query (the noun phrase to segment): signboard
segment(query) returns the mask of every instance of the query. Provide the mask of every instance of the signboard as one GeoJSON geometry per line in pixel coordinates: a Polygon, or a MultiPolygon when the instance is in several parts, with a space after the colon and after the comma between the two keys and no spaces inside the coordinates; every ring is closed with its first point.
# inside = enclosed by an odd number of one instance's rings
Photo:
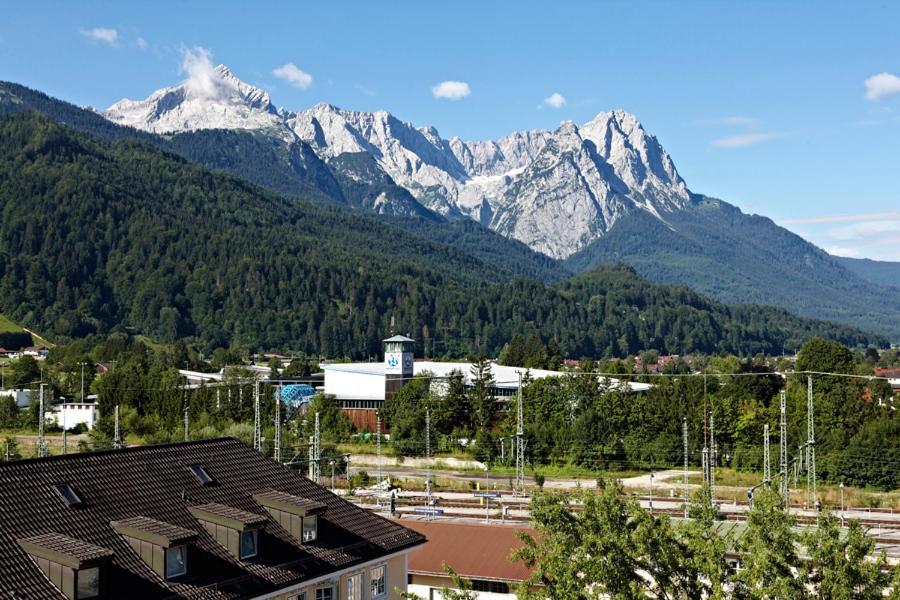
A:
{"type": "Polygon", "coordinates": [[[444,510],[435,508],[423,508],[415,508],[413,512],[420,514],[433,515],[438,516],[444,514],[444,510]]]}
{"type": "Polygon", "coordinates": [[[414,360],[412,352],[387,352],[385,355],[385,373],[392,375],[411,375],[413,372],[413,364],[414,360]]]}
{"type": "Polygon", "coordinates": [[[473,497],[480,498],[500,498],[502,493],[498,492],[475,492],[473,497]]]}

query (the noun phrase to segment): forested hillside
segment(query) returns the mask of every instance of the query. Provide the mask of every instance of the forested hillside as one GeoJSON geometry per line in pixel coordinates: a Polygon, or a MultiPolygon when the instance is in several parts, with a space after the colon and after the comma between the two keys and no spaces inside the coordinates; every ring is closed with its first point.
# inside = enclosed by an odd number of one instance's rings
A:
{"type": "Polygon", "coordinates": [[[843,262],[763,217],[745,214],[735,207],[716,199],[695,195],[689,208],[667,214],[665,223],[643,211],[637,211],[617,223],[609,233],[566,261],[570,268],[577,271],[601,264],[628,263],[644,276],[658,282],[683,284],[725,302],[751,302],[785,307],[799,315],[836,321],[876,330],[895,339],[900,338],[900,297],[895,290],[875,283],[875,278],[865,278],[846,268],[843,262]]]}
{"type": "Polygon", "coordinates": [[[383,191],[394,199],[403,194],[407,208],[402,219],[390,219],[395,223],[430,239],[455,244],[460,250],[477,256],[500,271],[547,281],[557,279],[569,273],[558,262],[534,251],[519,242],[505,238],[478,224],[459,225],[449,222],[421,206],[403,189],[374,175],[364,178],[359,170],[366,170],[359,157],[348,155],[335,158],[338,168],[335,173],[304,143],[285,144],[281,139],[250,131],[204,130],[181,133],[169,136],[159,136],[112,123],[93,111],[81,108],[14,83],[0,82],[0,117],[28,110],[35,110],[55,121],[98,138],[110,141],[128,139],[147,143],[212,169],[225,171],[282,194],[320,203],[356,208],[373,209],[379,203],[377,198],[383,191]]]}
{"type": "Polygon", "coordinates": [[[537,281],[511,280],[511,275],[448,245],[430,241],[361,214],[281,197],[229,176],[215,173],[133,141],[100,142],[28,111],[0,121],[0,310],[24,325],[67,338],[128,327],[162,340],[193,336],[213,347],[236,343],[266,348],[289,348],[323,355],[365,357],[378,353],[391,319],[415,336],[426,325],[441,351],[455,356],[479,351],[495,354],[514,332],[533,331],[545,339],[555,338],[567,355],[622,355],[653,347],[663,352],[730,351],[740,354],[778,351],[815,334],[833,337],[851,345],[886,342],[883,338],[850,328],[797,318],[779,309],[731,307],[709,300],[686,289],[649,284],[624,267],[599,270],[551,288],[537,281]]]}
{"type": "Polygon", "coordinates": [[[863,278],[871,282],[900,289],[900,262],[880,261],[875,260],[844,257],[835,257],[838,262],[851,271],[863,278]]]}

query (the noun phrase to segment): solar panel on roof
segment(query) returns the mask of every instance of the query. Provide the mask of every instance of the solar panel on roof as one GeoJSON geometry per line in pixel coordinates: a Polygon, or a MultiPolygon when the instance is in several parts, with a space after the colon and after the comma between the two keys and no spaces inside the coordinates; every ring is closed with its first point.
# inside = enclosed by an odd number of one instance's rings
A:
{"type": "Polygon", "coordinates": [[[190,464],[189,468],[193,474],[201,484],[205,486],[210,484],[214,481],[210,475],[206,472],[202,465],[198,464],[190,464]]]}
{"type": "Polygon", "coordinates": [[[66,483],[54,485],[54,490],[58,493],[67,506],[72,507],[80,506],[83,502],[70,485],[66,483]]]}

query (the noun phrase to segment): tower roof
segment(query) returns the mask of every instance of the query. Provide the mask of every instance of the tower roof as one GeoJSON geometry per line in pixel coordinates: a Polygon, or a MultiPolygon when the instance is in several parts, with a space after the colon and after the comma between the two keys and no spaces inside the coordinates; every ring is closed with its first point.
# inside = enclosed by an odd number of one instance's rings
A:
{"type": "Polygon", "coordinates": [[[382,341],[387,342],[409,342],[411,343],[416,341],[408,337],[401,335],[395,335],[382,341]]]}

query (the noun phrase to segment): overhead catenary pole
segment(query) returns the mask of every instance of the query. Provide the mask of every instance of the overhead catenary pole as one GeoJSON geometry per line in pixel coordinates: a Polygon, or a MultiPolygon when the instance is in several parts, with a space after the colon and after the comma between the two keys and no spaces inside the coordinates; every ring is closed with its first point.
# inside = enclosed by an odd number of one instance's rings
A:
{"type": "Polygon", "coordinates": [[[764,423],[763,442],[763,477],[764,483],[769,484],[771,480],[770,445],[769,430],[769,425],[764,423]]]}
{"type": "Polygon", "coordinates": [[[524,458],[524,448],[525,444],[524,433],[524,410],[522,392],[522,376],[519,372],[518,377],[517,410],[516,449],[516,478],[514,490],[514,495],[519,496],[525,496],[524,458]]]}
{"type": "Polygon", "coordinates": [[[786,390],[780,391],[780,416],[779,429],[780,427],[779,453],[780,490],[780,494],[784,502],[786,508],[789,506],[789,485],[788,462],[787,439],[786,404],[786,390]]]}
{"type": "Polygon", "coordinates": [[[186,386],[183,390],[184,420],[183,429],[184,427],[184,441],[186,442],[190,441],[189,434],[189,406],[187,396],[187,391],[186,386]]]}
{"type": "Polygon", "coordinates": [[[816,482],[815,430],[814,425],[813,387],[812,376],[809,374],[807,384],[807,408],[808,416],[807,431],[808,435],[807,444],[807,471],[808,507],[814,507],[817,501],[816,482]]]}
{"type": "Polygon", "coordinates": [[[715,433],[714,416],[711,412],[709,425],[710,429],[710,443],[711,449],[710,480],[709,491],[711,504],[715,506],[716,500],[715,473],[715,469],[717,465],[717,449],[715,439],[715,433]]]}
{"type": "Polygon", "coordinates": [[[114,429],[113,448],[118,449],[122,447],[121,435],[120,430],[120,426],[119,405],[117,404],[114,408],[114,429]]]}
{"type": "Polygon", "coordinates": [[[683,500],[684,518],[688,518],[688,506],[689,502],[688,485],[688,466],[689,458],[688,453],[689,449],[688,444],[688,429],[687,418],[683,417],[683,451],[684,455],[683,476],[683,500]]]}
{"type": "Polygon", "coordinates": [[[377,465],[376,482],[376,505],[380,507],[381,505],[382,493],[382,476],[381,453],[381,434],[382,428],[380,411],[376,411],[376,461],[377,465]]]}
{"type": "Polygon", "coordinates": [[[274,424],[275,428],[274,435],[274,458],[277,462],[281,462],[281,418],[280,414],[281,398],[281,387],[280,385],[276,388],[275,409],[275,415],[274,424]]]}
{"type": "Polygon", "coordinates": [[[48,451],[45,439],[44,420],[45,415],[44,392],[44,383],[39,383],[39,404],[38,427],[39,432],[38,453],[38,457],[42,458],[48,456],[48,451]]]}
{"type": "MultiPolygon", "coordinates": [[[[426,489],[426,506],[429,510],[432,509],[431,486],[431,446],[430,423],[430,407],[426,406],[425,421],[426,449],[426,479],[425,483],[426,489]]],[[[429,520],[432,516],[430,511],[428,514],[429,520]]]]}
{"type": "Polygon", "coordinates": [[[259,381],[257,380],[254,387],[254,448],[258,451],[262,451],[260,410],[260,404],[259,381]]]}

